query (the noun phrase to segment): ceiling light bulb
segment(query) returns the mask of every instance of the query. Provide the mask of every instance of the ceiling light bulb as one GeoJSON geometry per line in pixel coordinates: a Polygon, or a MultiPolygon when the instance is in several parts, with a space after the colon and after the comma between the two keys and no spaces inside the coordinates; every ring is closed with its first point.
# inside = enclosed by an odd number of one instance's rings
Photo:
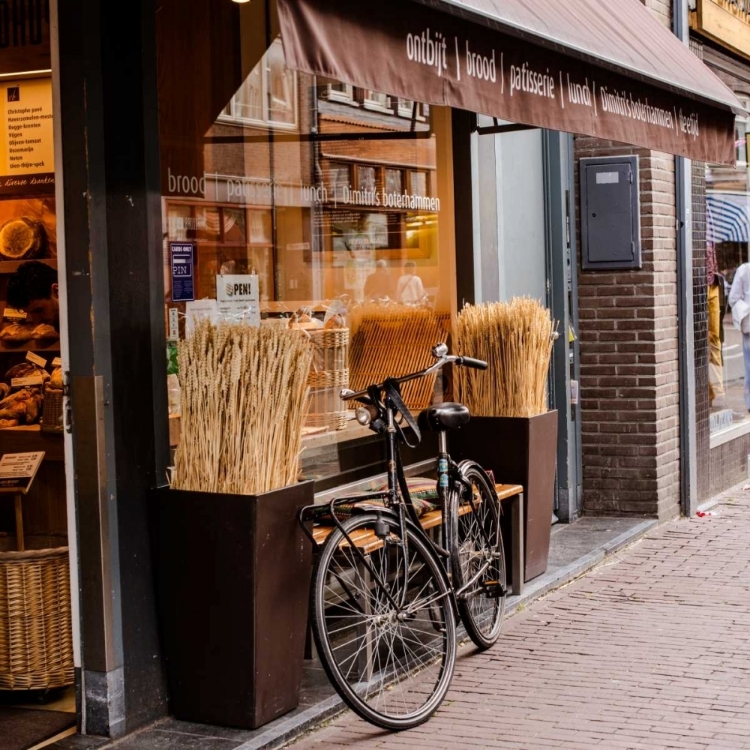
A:
{"type": "Polygon", "coordinates": [[[233,0],[233,2],[240,4],[248,3],[252,1],[253,0],[233,0]]]}

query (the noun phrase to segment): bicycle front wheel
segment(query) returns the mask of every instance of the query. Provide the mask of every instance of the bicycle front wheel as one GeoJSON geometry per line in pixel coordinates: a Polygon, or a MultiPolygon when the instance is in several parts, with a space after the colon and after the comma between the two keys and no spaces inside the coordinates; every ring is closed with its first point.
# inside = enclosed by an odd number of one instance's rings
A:
{"type": "Polygon", "coordinates": [[[397,518],[386,514],[368,513],[350,519],[342,525],[357,549],[352,547],[340,529],[331,533],[318,558],[312,591],[313,631],[321,662],[333,685],[344,700],[360,717],[377,726],[391,731],[411,728],[425,722],[442,702],[450,685],[456,657],[456,626],[450,593],[436,555],[415,531],[408,526],[403,539],[397,518]]]}
{"type": "Polygon", "coordinates": [[[499,637],[505,613],[506,571],[504,551],[500,527],[500,502],[486,472],[476,462],[466,461],[459,466],[467,485],[456,482],[450,495],[449,522],[453,527],[449,536],[452,541],[450,547],[454,586],[459,593],[458,604],[462,622],[469,636],[476,646],[483,650],[491,647],[499,637]]]}

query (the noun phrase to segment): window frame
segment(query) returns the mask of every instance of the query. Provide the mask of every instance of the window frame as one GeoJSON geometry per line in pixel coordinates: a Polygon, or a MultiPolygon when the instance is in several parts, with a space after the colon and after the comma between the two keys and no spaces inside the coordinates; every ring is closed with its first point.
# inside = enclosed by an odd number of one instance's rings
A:
{"type": "MultiPolygon", "coordinates": [[[[261,72],[261,91],[260,89],[262,115],[261,119],[246,117],[236,113],[237,91],[232,97],[227,105],[217,119],[221,122],[241,125],[265,127],[277,130],[296,131],[299,127],[299,111],[298,74],[295,70],[287,68],[288,72],[292,74],[292,90],[291,94],[294,118],[292,123],[278,121],[270,119],[270,83],[269,78],[271,69],[267,61],[270,46],[257,65],[262,65],[261,72]]],[[[281,46],[281,42],[278,38],[272,43],[281,46]]],[[[242,83],[243,87],[247,78],[242,83]]]]}
{"type": "Polygon", "coordinates": [[[384,93],[368,89],[361,89],[361,103],[363,108],[367,110],[390,115],[394,114],[393,98],[389,95],[384,93]],[[383,97],[383,100],[372,98],[373,94],[377,97],[383,97]]]}
{"type": "Polygon", "coordinates": [[[344,87],[344,91],[334,88],[333,84],[326,84],[321,91],[321,98],[329,101],[336,102],[353,106],[359,106],[355,96],[355,87],[350,84],[342,84],[338,84],[344,87]]]}

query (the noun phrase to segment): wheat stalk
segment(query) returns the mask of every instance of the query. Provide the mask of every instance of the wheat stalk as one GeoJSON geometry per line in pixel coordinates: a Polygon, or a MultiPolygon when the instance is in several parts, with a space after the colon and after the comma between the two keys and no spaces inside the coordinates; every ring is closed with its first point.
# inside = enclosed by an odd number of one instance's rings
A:
{"type": "Polygon", "coordinates": [[[489,369],[483,372],[459,367],[458,380],[460,398],[476,416],[530,417],[547,411],[547,382],[553,343],[556,337],[557,325],[548,312],[538,301],[525,297],[503,302],[465,306],[458,316],[456,328],[457,352],[489,362],[489,369]]]}
{"type": "Polygon", "coordinates": [[[222,323],[218,327],[204,320],[191,336],[179,344],[178,357],[182,394],[181,439],[176,456],[173,489],[255,495],[297,482],[303,421],[307,409],[308,389],[307,382],[312,359],[312,349],[309,338],[299,331],[222,323]]]}

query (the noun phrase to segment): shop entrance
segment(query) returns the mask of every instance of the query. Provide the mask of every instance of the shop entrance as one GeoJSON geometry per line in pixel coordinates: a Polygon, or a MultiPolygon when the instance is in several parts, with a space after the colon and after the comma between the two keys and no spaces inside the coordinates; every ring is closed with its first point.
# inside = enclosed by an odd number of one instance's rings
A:
{"type": "Polygon", "coordinates": [[[62,249],[58,221],[60,213],[56,195],[55,122],[49,16],[29,18],[29,39],[10,52],[4,51],[0,66],[0,642],[0,750],[32,750],[72,734],[77,730],[73,637],[74,608],[71,592],[70,518],[67,503],[66,441],[63,384],[65,333],[62,249]]]}
{"type": "Polygon", "coordinates": [[[571,206],[575,206],[571,135],[477,115],[468,118],[467,125],[471,130],[471,172],[473,176],[470,205],[458,205],[458,211],[473,216],[473,267],[459,269],[459,285],[466,301],[477,303],[509,300],[514,297],[528,296],[540,301],[551,310],[559,325],[560,338],[555,348],[549,385],[549,405],[559,413],[557,474],[554,524],[558,520],[569,522],[577,519],[581,511],[580,479],[581,475],[580,424],[578,417],[579,348],[577,334],[577,285],[575,233],[571,228],[571,206]]]}

